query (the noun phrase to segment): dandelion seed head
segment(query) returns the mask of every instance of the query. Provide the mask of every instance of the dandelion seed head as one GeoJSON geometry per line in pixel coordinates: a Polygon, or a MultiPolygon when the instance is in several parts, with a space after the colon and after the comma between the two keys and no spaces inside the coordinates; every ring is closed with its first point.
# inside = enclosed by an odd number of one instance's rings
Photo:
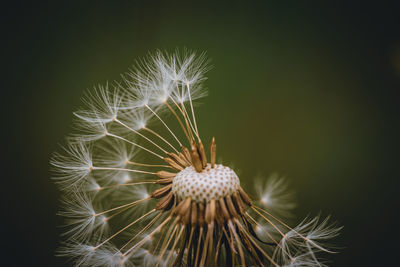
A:
{"type": "Polygon", "coordinates": [[[59,250],[59,255],[70,257],[75,266],[207,266],[214,263],[233,263],[244,266],[254,265],[269,266],[325,266],[317,257],[322,252],[332,253],[333,249],[328,240],[338,235],[340,228],[329,222],[329,217],[321,220],[319,216],[312,219],[307,218],[296,227],[292,228],[280,218],[290,216],[290,210],[296,206],[285,179],[275,175],[255,183],[258,199],[253,200],[242,186],[232,164],[216,164],[217,144],[214,137],[209,144],[203,144],[195,114],[196,101],[208,94],[203,84],[206,79],[204,75],[210,68],[205,55],[185,50],[172,53],[158,51],[137,62],[133,69],[124,75],[122,81],[97,87],[85,94],[82,107],[75,112],[74,133],[68,137],[66,146],[59,152],[54,153],[51,162],[55,181],[59,184],[63,194],[61,215],[66,218],[65,242],[59,250]],[[164,119],[169,115],[175,122],[164,119]]]}

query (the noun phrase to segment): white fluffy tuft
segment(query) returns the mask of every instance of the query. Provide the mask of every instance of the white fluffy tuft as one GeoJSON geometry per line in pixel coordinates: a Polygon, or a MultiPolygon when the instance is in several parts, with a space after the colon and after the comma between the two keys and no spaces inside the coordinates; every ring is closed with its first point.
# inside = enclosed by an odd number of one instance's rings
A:
{"type": "Polygon", "coordinates": [[[266,179],[260,177],[256,178],[255,187],[258,198],[258,205],[265,207],[269,211],[283,217],[292,217],[291,210],[295,208],[296,204],[294,200],[294,193],[288,189],[288,183],[286,179],[281,177],[277,174],[272,174],[266,179]]]}
{"type": "Polygon", "coordinates": [[[60,185],[62,189],[72,189],[78,186],[84,182],[90,172],[93,165],[92,158],[91,150],[91,146],[86,144],[82,142],[78,142],[70,144],[63,148],[62,153],[57,152],[53,154],[53,156],[50,161],[56,182],[60,185]]]}
{"type": "Polygon", "coordinates": [[[72,258],[75,266],[90,267],[99,267],[103,266],[112,267],[133,267],[133,265],[130,261],[126,261],[124,256],[122,254],[117,248],[112,245],[108,244],[98,248],[92,245],[83,243],[76,241],[69,241],[62,246],[58,251],[59,256],[66,256],[72,258]]]}
{"type": "Polygon", "coordinates": [[[280,263],[285,266],[325,266],[317,258],[317,254],[320,252],[324,252],[333,253],[330,245],[325,242],[337,236],[342,227],[337,227],[335,223],[329,223],[330,216],[320,221],[320,216],[317,216],[311,219],[305,218],[299,225],[287,232],[280,242],[278,247],[274,250],[274,257],[278,263],[280,263]]]}
{"type": "Polygon", "coordinates": [[[101,122],[106,123],[112,121],[117,115],[123,99],[124,95],[121,91],[117,86],[111,86],[111,88],[108,84],[105,86],[99,86],[90,91],[87,92],[83,99],[85,107],[78,111],[74,112],[75,116],[85,121],[90,122],[101,122]]]}

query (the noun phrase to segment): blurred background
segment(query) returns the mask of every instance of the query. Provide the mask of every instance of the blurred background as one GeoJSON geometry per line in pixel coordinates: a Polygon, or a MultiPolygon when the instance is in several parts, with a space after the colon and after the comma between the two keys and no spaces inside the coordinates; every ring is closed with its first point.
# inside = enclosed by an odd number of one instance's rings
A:
{"type": "Polygon", "coordinates": [[[2,126],[6,150],[1,190],[2,220],[0,249],[4,266],[68,266],[64,259],[56,258],[54,252],[60,240],[62,219],[57,216],[59,192],[50,179],[48,158],[71,129],[72,111],[78,106],[84,90],[119,78],[135,60],[157,49],[172,50],[185,47],[199,51],[207,51],[214,67],[208,74],[209,95],[198,109],[198,122],[205,141],[216,136],[219,155],[226,164],[233,164],[240,174],[242,184],[249,188],[255,175],[277,172],[288,178],[297,195],[299,207],[295,212],[299,219],[311,214],[332,215],[332,219],[344,226],[341,236],[333,242],[342,248],[340,254],[326,255],[332,266],[398,266],[398,180],[398,91],[400,83],[400,6],[390,2],[369,4],[364,1],[283,1],[271,3],[264,1],[177,2],[169,1],[116,1],[20,2],[2,7],[2,98],[5,122],[2,126]]]}

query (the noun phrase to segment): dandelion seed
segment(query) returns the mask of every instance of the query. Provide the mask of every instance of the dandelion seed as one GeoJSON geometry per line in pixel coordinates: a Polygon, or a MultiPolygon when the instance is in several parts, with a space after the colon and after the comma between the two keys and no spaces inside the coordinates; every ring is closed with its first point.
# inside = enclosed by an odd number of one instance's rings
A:
{"type": "Polygon", "coordinates": [[[55,153],[51,161],[57,182],[63,192],[64,215],[68,226],[65,243],[59,250],[59,254],[70,258],[76,266],[232,266],[236,265],[277,266],[324,266],[318,254],[335,252],[325,241],[338,235],[341,228],[329,222],[329,217],[321,221],[319,216],[305,220],[293,229],[283,220],[296,205],[285,181],[276,176],[256,184],[259,199],[251,199],[241,185],[239,177],[231,167],[216,163],[217,142],[212,138],[207,149],[201,138],[195,112],[195,101],[207,94],[202,84],[209,66],[204,53],[198,56],[189,51],[168,54],[159,51],[138,62],[133,70],[123,76],[123,82],[96,88],[84,97],[85,106],[76,112],[75,132],[69,139],[64,151],[55,153]],[[159,127],[153,127],[152,122],[159,122],[159,127]],[[166,120],[168,113],[174,121],[166,120]]]}
{"type": "Polygon", "coordinates": [[[272,174],[268,179],[264,179],[260,177],[256,177],[255,187],[259,200],[259,204],[270,211],[282,217],[291,217],[291,211],[297,206],[293,199],[294,195],[288,188],[288,184],[285,178],[281,178],[276,174],[272,174]]]}
{"type": "Polygon", "coordinates": [[[83,102],[86,104],[87,108],[81,110],[74,113],[77,117],[85,121],[90,122],[101,122],[106,123],[112,121],[116,117],[124,95],[119,91],[118,87],[109,88],[108,84],[105,86],[100,86],[86,93],[86,95],[83,99],[83,102]]]}
{"type": "Polygon", "coordinates": [[[52,158],[50,162],[53,168],[54,174],[55,174],[54,178],[59,184],[63,189],[79,186],[81,184],[87,181],[89,173],[93,170],[93,166],[91,150],[91,146],[80,142],[77,143],[72,143],[65,147],[63,147],[63,153],[54,153],[52,158]]]}

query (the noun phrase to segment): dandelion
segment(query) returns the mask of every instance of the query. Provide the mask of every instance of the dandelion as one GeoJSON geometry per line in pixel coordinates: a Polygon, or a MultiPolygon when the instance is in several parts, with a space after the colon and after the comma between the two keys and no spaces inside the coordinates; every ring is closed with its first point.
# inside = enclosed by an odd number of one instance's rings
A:
{"type": "Polygon", "coordinates": [[[241,186],[239,178],[233,169],[216,162],[217,149],[216,138],[212,138],[207,150],[201,138],[196,118],[194,101],[208,95],[202,84],[209,66],[204,53],[199,56],[189,51],[170,53],[157,52],[138,62],[134,68],[123,76],[122,82],[96,88],[85,95],[84,102],[85,106],[76,112],[75,131],[67,140],[66,146],[51,158],[55,181],[60,185],[63,196],[63,211],[68,227],[59,255],[69,257],[75,266],[250,266],[324,266],[318,254],[335,252],[326,242],[339,234],[340,228],[319,216],[305,220],[293,229],[283,219],[296,206],[291,193],[287,191],[287,182],[276,175],[255,185],[258,199],[252,199],[241,186]]]}

